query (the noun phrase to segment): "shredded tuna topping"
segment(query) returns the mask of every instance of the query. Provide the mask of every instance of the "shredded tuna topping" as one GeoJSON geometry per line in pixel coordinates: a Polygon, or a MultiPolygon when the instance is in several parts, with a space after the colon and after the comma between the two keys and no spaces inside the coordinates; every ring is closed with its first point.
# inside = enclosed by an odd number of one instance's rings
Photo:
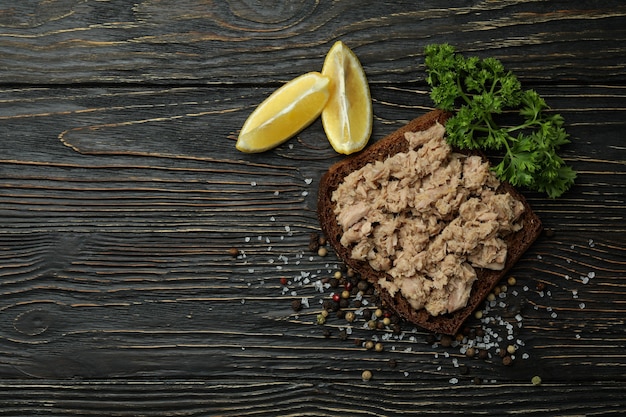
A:
{"type": "Polygon", "coordinates": [[[374,270],[386,272],[386,277],[379,280],[379,284],[393,295],[399,290],[415,309],[424,309],[433,316],[455,311],[467,305],[472,285],[477,278],[475,268],[503,269],[507,254],[506,235],[523,228],[519,219],[524,209],[523,204],[507,193],[495,193],[500,183],[490,170],[489,164],[479,156],[468,156],[453,152],[444,139],[445,128],[438,123],[425,131],[405,133],[405,137],[409,144],[409,152],[395,154],[382,161],[377,161],[349,174],[333,193],[332,200],[336,203],[335,213],[343,232],[340,243],[351,250],[351,258],[367,261],[374,270]]]}

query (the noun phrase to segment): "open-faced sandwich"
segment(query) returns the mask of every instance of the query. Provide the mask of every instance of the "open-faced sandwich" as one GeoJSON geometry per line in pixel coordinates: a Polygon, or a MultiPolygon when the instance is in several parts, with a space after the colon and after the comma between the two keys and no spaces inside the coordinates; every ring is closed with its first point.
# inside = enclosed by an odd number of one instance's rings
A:
{"type": "Polygon", "coordinates": [[[491,171],[488,160],[483,155],[456,151],[446,143],[444,125],[450,114],[440,111],[433,111],[418,118],[357,154],[348,157],[332,166],[321,180],[318,201],[318,213],[323,232],[341,259],[350,267],[374,284],[385,306],[416,325],[438,333],[455,334],[498,282],[540,234],[542,224],[520,193],[507,183],[499,181],[491,171]]]}

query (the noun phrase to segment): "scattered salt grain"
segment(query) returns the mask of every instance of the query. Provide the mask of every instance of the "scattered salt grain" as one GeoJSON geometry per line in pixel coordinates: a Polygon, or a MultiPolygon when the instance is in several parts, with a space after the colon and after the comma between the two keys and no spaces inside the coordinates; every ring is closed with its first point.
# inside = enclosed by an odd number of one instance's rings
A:
{"type": "Polygon", "coordinates": [[[452,377],[454,378],[452,378],[448,381],[452,384],[457,384],[459,382],[458,378],[452,377]]]}
{"type": "Polygon", "coordinates": [[[250,185],[254,187],[255,186],[258,184],[254,181],[251,181],[250,185]]]}
{"type": "Polygon", "coordinates": [[[582,302],[579,304],[579,308],[581,309],[584,309],[586,306],[584,302],[582,302]]]}
{"type": "Polygon", "coordinates": [[[593,279],[595,276],[595,272],[592,271],[587,274],[588,278],[593,279]]]}
{"type": "Polygon", "coordinates": [[[307,178],[303,181],[308,185],[310,185],[312,183],[313,179],[311,178],[307,178]]]}

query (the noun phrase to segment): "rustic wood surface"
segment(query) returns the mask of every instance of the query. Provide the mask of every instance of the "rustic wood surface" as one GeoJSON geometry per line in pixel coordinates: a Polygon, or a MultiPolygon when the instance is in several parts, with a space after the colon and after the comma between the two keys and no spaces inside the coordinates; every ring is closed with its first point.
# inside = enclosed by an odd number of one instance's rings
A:
{"type": "Polygon", "coordinates": [[[623,1],[528,1],[512,0],[444,2],[318,1],[31,0],[0,3],[0,416],[139,415],[219,416],[338,415],[480,414],[485,415],[622,415],[626,404],[626,5],[623,1]],[[340,265],[332,253],[322,258],[308,249],[310,234],[320,231],[315,212],[317,182],[324,171],[339,158],[328,145],[319,121],[276,150],[256,155],[241,154],[233,148],[237,132],[252,109],[281,84],[302,73],[320,69],[325,53],[336,40],[344,40],[358,55],[370,80],[375,116],[373,141],[432,108],[424,78],[423,46],[448,41],[462,52],[499,58],[565,118],[572,142],[562,153],[580,174],[575,186],[559,200],[524,192],[550,233],[541,237],[511,272],[518,280],[486,314],[487,324],[471,317],[467,329],[486,332],[503,347],[517,345],[513,363],[505,367],[495,347],[487,358],[468,358],[465,350],[474,338],[447,343],[436,336],[403,324],[401,336],[332,317],[322,326],[315,320],[331,290],[318,291],[314,282],[330,277],[340,265]],[[384,340],[384,352],[369,351],[353,340],[384,340]],[[310,305],[298,313],[292,311],[292,301],[304,298],[310,305]],[[374,373],[370,382],[360,380],[364,369],[374,373]],[[534,375],[543,378],[540,387],[530,383],[534,375]]]}

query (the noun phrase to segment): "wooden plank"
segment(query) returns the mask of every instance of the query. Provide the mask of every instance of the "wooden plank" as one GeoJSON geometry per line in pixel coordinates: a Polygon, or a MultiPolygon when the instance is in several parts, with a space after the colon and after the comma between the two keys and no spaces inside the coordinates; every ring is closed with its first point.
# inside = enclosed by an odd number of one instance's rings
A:
{"type": "Polygon", "coordinates": [[[217,415],[222,416],[335,416],[339,413],[353,416],[414,415],[417,409],[423,414],[468,415],[547,415],[556,416],[611,415],[616,408],[625,406],[623,386],[611,384],[582,384],[578,385],[548,384],[536,387],[526,383],[504,384],[462,385],[451,387],[446,383],[420,382],[378,384],[374,383],[310,380],[300,382],[268,380],[252,383],[228,378],[214,383],[187,380],[122,382],[118,381],[77,382],[70,388],[63,380],[35,384],[26,380],[0,385],[0,401],[4,405],[0,415],[33,415],[64,416],[83,415],[134,416],[138,415],[173,416],[217,415]]]}
{"type": "Polygon", "coordinates": [[[10,3],[0,8],[0,83],[55,84],[136,82],[147,83],[254,83],[283,82],[301,73],[320,69],[325,54],[335,40],[342,39],[357,52],[372,83],[385,83],[423,79],[421,71],[423,46],[435,42],[450,42],[463,51],[499,57],[513,70],[521,72],[523,79],[624,82],[626,31],[625,27],[626,5],[618,0],[600,2],[542,1],[464,1],[445,8],[437,1],[416,2],[408,1],[388,2],[362,1],[356,11],[354,3],[323,1],[318,2],[262,3],[246,1],[206,2],[169,0],[144,2],[52,0],[10,3]]]}

